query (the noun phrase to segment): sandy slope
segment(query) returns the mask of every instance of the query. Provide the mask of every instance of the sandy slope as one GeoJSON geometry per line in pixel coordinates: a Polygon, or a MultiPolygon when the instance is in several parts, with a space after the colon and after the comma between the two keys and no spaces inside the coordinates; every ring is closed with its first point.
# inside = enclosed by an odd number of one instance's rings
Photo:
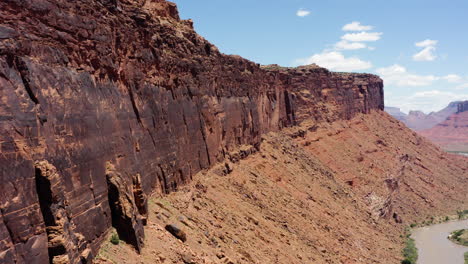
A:
{"type": "Polygon", "coordinates": [[[230,162],[196,175],[191,184],[165,197],[153,197],[150,204],[150,217],[146,232],[146,245],[140,256],[127,245],[114,246],[109,243],[103,246],[97,263],[399,263],[403,229],[412,222],[426,219],[433,215],[446,215],[458,209],[467,207],[468,165],[467,159],[446,154],[408,129],[402,124],[382,112],[375,112],[369,115],[360,115],[352,120],[302,126],[266,135],[258,152],[248,155],[253,149],[246,146],[239,151],[239,156],[248,156],[235,163],[230,162]],[[164,230],[164,226],[171,223],[177,224],[187,233],[188,241],[183,243],[164,230]]]}

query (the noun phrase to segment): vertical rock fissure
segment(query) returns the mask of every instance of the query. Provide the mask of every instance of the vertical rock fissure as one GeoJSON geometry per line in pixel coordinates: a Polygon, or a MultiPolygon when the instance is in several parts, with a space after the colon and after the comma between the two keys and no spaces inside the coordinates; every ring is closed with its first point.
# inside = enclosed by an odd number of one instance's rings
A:
{"type": "MultiPolygon", "coordinates": [[[[204,120],[201,113],[202,113],[201,109],[199,108],[198,107],[200,125],[200,129],[202,136],[204,144],[207,157],[208,162],[208,166],[212,165],[209,151],[208,141],[207,143],[207,138],[204,125],[204,120]]],[[[201,169],[203,169],[202,167],[201,169]]]]}
{"type": "Polygon", "coordinates": [[[29,97],[36,105],[39,104],[39,100],[38,99],[32,90],[31,86],[30,85],[30,81],[27,76],[27,68],[24,62],[22,61],[18,58],[16,58],[14,63],[19,73],[25,89],[29,97]]]}
{"type": "Polygon", "coordinates": [[[292,101],[290,93],[289,93],[286,91],[284,91],[285,102],[286,112],[287,117],[289,125],[295,125],[295,117],[293,101],[292,101]]]}
{"type": "MultiPolygon", "coordinates": [[[[168,194],[169,192],[169,191],[166,175],[164,171],[164,170],[160,164],[158,166],[161,172],[161,177],[160,182],[162,179],[162,185],[161,185],[163,193],[164,193],[168,194]]],[[[200,161],[200,156],[199,159],[200,161]]]]}
{"type": "Polygon", "coordinates": [[[35,176],[36,190],[41,212],[46,229],[47,239],[48,243],[47,245],[49,258],[49,262],[54,264],[69,263],[77,263],[78,260],[81,263],[89,263],[93,256],[88,243],[81,233],[76,232],[75,226],[70,217],[70,210],[66,196],[62,179],[55,166],[46,161],[39,161],[35,163],[35,176]]]}
{"type": "Polygon", "coordinates": [[[136,104],[133,92],[131,88],[129,86],[128,90],[132,106],[134,112],[138,122],[141,124],[143,124],[142,123],[139,111],[136,104]]]}
{"type": "Polygon", "coordinates": [[[108,200],[111,211],[111,215],[112,225],[116,230],[120,238],[127,243],[135,247],[135,248],[139,253],[143,245],[144,232],[143,227],[143,220],[135,203],[134,193],[129,190],[129,187],[121,176],[109,162],[106,169],[106,177],[108,188],[108,200]]]}
{"type": "Polygon", "coordinates": [[[147,197],[143,190],[141,180],[141,178],[140,174],[137,174],[133,176],[133,192],[135,203],[139,213],[142,217],[143,226],[147,224],[148,208],[147,197]]]}
{"type": "Polygon", "coordinates": [[[54,202],[53,197],[50,180],[45,177],[42,172],[39,168],[35,168],[35,173],[36,189],[39,201],[41,211],[44,221],[46,228],[48,243],[49,262],[53,264],[54,257],[66,254],[66,250],[65,246],[61,243],[52,243],[51,239],[53,236],[54,231],[58,231],[53,227],[57,227],[56,222],[54,216],[52,212],[52,207],[54,202]]]}

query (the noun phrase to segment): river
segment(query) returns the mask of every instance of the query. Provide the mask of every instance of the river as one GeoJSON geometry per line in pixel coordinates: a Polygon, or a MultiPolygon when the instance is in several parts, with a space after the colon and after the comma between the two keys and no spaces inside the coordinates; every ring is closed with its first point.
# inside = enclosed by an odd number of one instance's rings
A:
{"type": "Polygon", "coordinates": [[[412,236],[415,240],[419,256],[417,264],[464,264],[464,253],[468,251],[468,247],[455,244],[446,238],[453,231],[460,229],[468,229],[468,218],[467,220],[448,222],[420,228],[413,230],[412,236]]]}

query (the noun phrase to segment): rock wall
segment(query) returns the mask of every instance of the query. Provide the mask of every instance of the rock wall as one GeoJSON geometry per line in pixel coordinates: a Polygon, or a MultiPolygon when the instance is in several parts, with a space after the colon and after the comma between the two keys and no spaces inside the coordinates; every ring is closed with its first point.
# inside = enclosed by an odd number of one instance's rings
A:
{"type": "Polygon", "coordinates": [[[192,175],[222,160],[239,145],[259,146],[261,134],[290,126],[307,118],[318,119],[351,118],[353,114],[383,108],[382,82],[377,76],[335,73],[316,67],[293,69],[262,69],[259,65],[239,57],[221,54],[214,46],[194,32],[191,20],[180,20],[175,5],[163,0],[5,0],[0,2],[0,164],[0,263],[88,263],[96,252],[111,226],[116,227],[119,235],[139,250],[142,246],[146,207],[146,196],[153,191],[167,193],[190,181],[192,175]]]}
{"type": "Polygon", "coordinates": [[[457,108],[457,114],[460,113],[468,111],[468,100],[466,101],[465,101],[458,103],[457,108]]]}
{"type": "Polygon", "coordinates": [[[368,113],[374,109],[384,110],[383,95],[383,82],[378,76],[370,74],[359,74],[331,72],[314,64],[295,68],[288,68],[275,65],[262,66],[266,70],[271,74],[275,76],[275,80],[279,79],[283,89],[292,94],[295,105],[295,121],[300,122],[306,119],[312,119],[318,121],[333,121],[343,119],[350,119],[358,113],[368,113]]]}

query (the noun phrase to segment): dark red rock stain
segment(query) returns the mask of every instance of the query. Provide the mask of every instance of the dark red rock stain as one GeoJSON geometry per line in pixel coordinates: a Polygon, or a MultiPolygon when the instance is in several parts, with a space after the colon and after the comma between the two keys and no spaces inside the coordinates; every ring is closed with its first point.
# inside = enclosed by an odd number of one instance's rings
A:
{"type": "MultiPolygon", "coordinates": [[[[57,226],[66,252],[57,252],[59,258],[68,258],[70,263],[89,262],[113,223],[109,203],[109,186],[106,177],[106,164],[112,164],[121,181],[131,184],[135,175],[140,175],[138,196],[156,191],[166,193],[191,180],[192,175],[223,160],[228,152],[239,145],[259,145],[262,134],[296,124],[305,119],[325,120],[348,119],[355,114],[383,108],[383,85],[381,79],[374,75],[333,73],[319,67],[285,68],[271,66],[262,68],[257,64],[236,56],[224,55],[194,31],[192,21],[180,20],[175,4],[160,0],[84,0],[76,1],[54,0],[8,0],[0,2],[0,181],[1,205],[0,228],[0,263],[49,263],[51,231],[45,213],[41,184],[37,185],[36,162],[45,162],[55,169],[64,206],[55,214],[67,214],[66,221],[57,226]]],[[[142,216],[144,205],[137,205],[132,190],[124,189],[121,194],[129,197],[133,215],[126,215],[132,243],[138,249],[143,235],[142,216]]]]}

